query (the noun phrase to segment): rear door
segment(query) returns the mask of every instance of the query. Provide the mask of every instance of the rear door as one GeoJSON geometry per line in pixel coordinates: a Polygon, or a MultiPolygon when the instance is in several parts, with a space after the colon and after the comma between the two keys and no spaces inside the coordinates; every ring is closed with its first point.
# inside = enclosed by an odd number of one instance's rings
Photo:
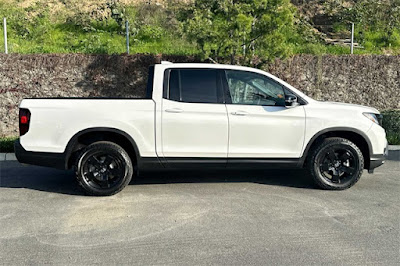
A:
{"type": "Polygon", "coordinates": [[[165,71],[164,89],[164,93],[162,101],[162,152],[165,159],[169,165],[180,166],[179,164],[202,163],[205,165],[221,166],[226,164],[228,148],[228,118],[222,95],[221,70],[211,69],[202,69],[172,68],[165,71]]]}

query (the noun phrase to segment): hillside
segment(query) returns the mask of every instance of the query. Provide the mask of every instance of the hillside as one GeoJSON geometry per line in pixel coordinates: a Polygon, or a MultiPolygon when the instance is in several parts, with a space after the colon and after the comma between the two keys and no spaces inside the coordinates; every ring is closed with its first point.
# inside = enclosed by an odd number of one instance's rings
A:
{"type": "Polygon", "coordinates": [[[325,43],[330,44],[350,38],[351,34],[351,22],[355,22],[355,40],[363,45],[363,48],[371,53],[375,53],[398,54],[398,48],[400,45],[400,0],[394,0],[371,1],[367,0],[329,0],[325,1],[317,0],[290,0],[298,9],[301,18],[312,27],[325,43]]]}
{"type": "MultiPolygon", "coordinates": [[[[195,42],[186,35],[184,29],[188,20],[182,18],[183,10],[190,9],[194,1],[190,0],[84,0],[0,0],[0,17],[7,17],[8,29],[9,51],[15,53],[94,53],[119,54],[125,52],[125,20],[130,20],[131,53],[138,53],[196,55],[201,53],[195,42]]],[[[286,55],[301,54],[349,54],[349,47],[339,40],[350,39],[350,21],[356,22],[356,40],[360,45],[361,49],[356,49],[355,53],[376,54],[398,54],[400,46],[400,0],[367,1],[311,0],[291,0],[293,6],[294,25],[284,34],[286,55]]],[[[0,34],[0,50],[3,50],[3,34],[0,34]]]]}

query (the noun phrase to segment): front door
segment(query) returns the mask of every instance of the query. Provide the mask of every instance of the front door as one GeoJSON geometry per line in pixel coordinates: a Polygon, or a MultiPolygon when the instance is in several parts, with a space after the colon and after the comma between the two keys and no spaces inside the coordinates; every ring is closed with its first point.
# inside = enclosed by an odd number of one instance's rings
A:
{"type": "Polygon", "coordinates": [[[227,70],[225,73],[226,79],[225,83],[229,91],[231,102],[226,105],[229,119],[229,145],[228,158],[253,158],[257,159],[262,158],[299,158],[303,147],[305,124],[305,112],[303,106],[291,107],[285,107],[285,90],[283,86],[266,76],[256,73],[232,70],[227,70]]]}

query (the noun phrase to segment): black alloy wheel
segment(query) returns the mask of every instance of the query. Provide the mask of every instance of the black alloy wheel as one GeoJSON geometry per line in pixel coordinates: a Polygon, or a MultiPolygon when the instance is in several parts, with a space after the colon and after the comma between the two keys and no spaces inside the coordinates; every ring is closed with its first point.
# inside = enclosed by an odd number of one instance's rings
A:
{"type": "Polygon", "coordinates": [[[128,154],[123,148],[116,144],[111,142],[102,141],[100,142],[96,142],[86,147],[78,158],[76,165],[76,176],[80,186],[84,188],[87,193],[91,195],[106,196],[115,194],[122,190],[131,180],[133,172],[133,168],[131,160],[128,154]]]}
{"type": "Polygon", "coordinates": [[[355,144],[348,140],[343,138],[338,138],[328,138],[324,140],[312,150],[310,158],[308,163],[312,177],[317,185],[321,188],[325,189],[338,190],[346,189],[358,182],[362,174],[364,166],[364,160],[362,152],[355,144]]]}
{"type": "Polygon", "coordinates": [[[322,154],[319,161],[319,166],[321,175],[329,182],[336,184],[345,183],[352,179],[356,173],[356,169],[358,169],[358,164],[357,155],[350,149],[338,146],[339,147],[332,147],[324,152],[326,154],[322,154]]]}
{"type": "Polygon", "coordinates": [[[83,163],[82,167],[83,175],[86,180],[91,187],[102,189],[107,188],[111,188],[117,185],[122,179],[125,174],[126,168],[123,161],[121,157],[99,151],[97,151],[93,154],[91,154],[89,158],[83,163]]]}

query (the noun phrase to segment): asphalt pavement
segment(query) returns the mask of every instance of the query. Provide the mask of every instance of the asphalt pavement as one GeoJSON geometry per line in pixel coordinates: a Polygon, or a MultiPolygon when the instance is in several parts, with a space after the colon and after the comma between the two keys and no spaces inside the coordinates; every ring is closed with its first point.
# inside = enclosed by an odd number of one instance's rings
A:
{"type": "Polygon", "coordinates": [[[181,172],[147,173],[143,174],[117,195],[110,197],[87,197],[77,188],[72,172],[32,166],[24,166],[15,161],[2,161],[0,165],[0,264],[9,265],[75,264],[134,265],[307,265],[400,265],[400,162],[389,161],[372,175],[365,172],[360,181],[353,187],[345,191],[325,191],[316,189],[305,171],[298,171],[228,172],[181,172]]]}

